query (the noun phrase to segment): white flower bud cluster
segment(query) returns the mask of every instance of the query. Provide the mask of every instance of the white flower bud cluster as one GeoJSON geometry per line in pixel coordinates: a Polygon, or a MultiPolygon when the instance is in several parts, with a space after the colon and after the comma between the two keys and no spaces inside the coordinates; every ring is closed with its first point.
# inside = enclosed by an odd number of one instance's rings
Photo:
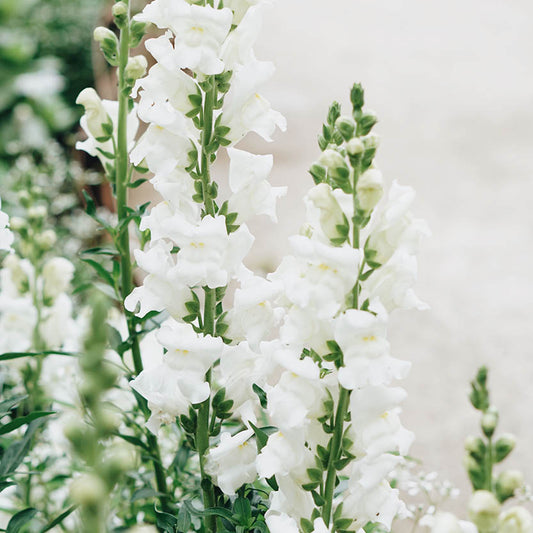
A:
{"type": "Polygon", "coordinates": [[[5,250],[9,251],[13,242],[14,238],[12,233],[9,228],[9,219],[8,215],[1,210],[1,200],[0,202],[0,250],[5,250]]]}

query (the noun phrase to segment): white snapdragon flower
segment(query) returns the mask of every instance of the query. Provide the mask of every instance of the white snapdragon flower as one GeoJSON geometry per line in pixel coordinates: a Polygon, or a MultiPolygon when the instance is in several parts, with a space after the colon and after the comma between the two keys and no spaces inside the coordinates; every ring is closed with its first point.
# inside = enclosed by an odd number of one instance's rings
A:
{"type": "Polygon", "coordinates": [[[250,249],[254,239],[247,227],[243,225],[236,231],[228,235],[224,216],[205,216],[198,225],[185,224],[180,228],[176,228],[177,232],[172,238],[180,249],[177,255],[177,271],[182,281],[190,286],[206,286],[213,288],[224,286],[235,276],[241,265],[243,259],[250,249]]]}
{"type": "Polygon", "coordinates": [[[279,294],[280,290],[275,284],[263,278],[252,275],[241,281],[241,287],[235,291],[233,306],[228,315],[227,320],[229,325],[228,336],[237,341],[247,340],[252,347],[257,347],[260,341],[264,340],[266,336],[280,321],[284,311],[278,307],[274,307],[273,303],[279,294]]]}
{"type": "MultiPolygon", "coordinates": [[[[9,219],[8,215],[4,212],[0,210],[0,250],[11,250],[11,246],[13,242],[14,238],[13,233],[9,229],[9,219]]],[[[0,201],[0,209],[1,207],[1,199],[0,201]]]]}
{"type": "Polygon", "coordinates": [[[69,287],[74,274],[74,265],[67,259],[60,257],[56,257],[46,261],[42,268],[43,290],[44,296],[49,298],[54,299],[60,294],[65,292],[69,287]]]}
{"type": "Polygon", "coordinates": [[[233,194],[229,200],[229,211],[238,213],[237,222],[247,221],[252,215],[265,214],[271,217],[273,221],[277,221],[276,212],[276,205],[277,199],[286,194],[287,187],[272,187],[267,180],[273,167],[273,159],[272,155],[260,156],[230,147],[228,153],[230,160],[229,183],[233,194]]]}
{"type": "Polygon", "coordinates": [[[257,455],[257,449],[252,430],[244,430],[232,436],[227,432],[222,433],[219,444],[210,450],[207,456],[206,467],[206,471],[215,481],[217,486],[227,495],[234,495],[241,486],[246,483],[251,483],[256,479],[257,473],[255,463],[257,455]]]}
{"type": "Polygon", "coordinates": [[[62,347],[66,340],[71,337],[76,335],[76,325],[72,317],[72,301],[66,294],[62,293],[56,296],[53,306],[41,310],[43,315],[39,327],[39,333],[48,348],[55,349],[62,347]]]}
{"type": "Polygon", "coordinates": [[[160,240],[156,242],[144,251],[135,249],[134,253],[138,266],[149,274],[144,278],[142,285],[133,289],[132,293],[126,297],[124,304],[126,309],[131,312],[136,312],[141,317],[152,311],[161,311],[166,310],[174,319],[180,319],[187,314],[185,303],[191,299],[190,289],[180,281],[176,268],[175,260],[170,253],[173,247],[172,242],[160,240]]]}
{"type": "Polygon", "coordinates": [[[248,132],[253,131],[267,141],[271,141],[276,128],[286,131],[286,119],[278,112],[272,109],[270,103],[257,92],[260,86],[264,85],[272,75],[274,71],[274,67],[271,63],[254,60],[242,65],[236,65],[231,88],[226,96],[223,111],[222,123],[230,128],[227,138],[236,143],[242,139],[248,132]]]}
{"type": "Polygon", "coordinates": [[[281,283],[290,302],[304,309],[312,309],[320,319],[331,317],[337,313],[344,304],[346,296],[356,283],[360,258],[360,251],[347,246],[339,247],[332,247],[320,242],[311,240],[303,236],[294,236],[289,239],[294,255],[285,258],[275,273],[269,275],[269,279],[275,282],[281,283]]]}
{"type": "Polygon", "coordinates": [[[420,522],[421,525],[431,528],[431,533],[478,533],[476,526],[470,522],[459,520],[456,516],[451,513],[445,512],[438,512],[434,515],[425,515],[420,522]]]}
{"type": "Polygon", "coordinates": [[[409,254],[417,254],[421,238],[430,234],[429,228],[423,220],[414,218],[410,210],[415,198],[415,192],[411,187],[401,186],[395,181],[389,191],[387,202],[377,209],[371,223],[370,230],[369,247],[377,252],[376,261],[383,264],[388,261],[399,247],[405,248],[409,254]]]}
{"type": "Polygon", "coordinates": [[[29,294],[17,297],[12,297],[2,293],[0,295],[0,352],[18,352],[27,351],[31,346],[34,331],[37,320],[37,311],[29,294]]]}
{"type": "Polygon", "coordinates": [[[279,513],[281,516],[285,514],[294,518],[299,522],[301,518],[305,518],[309,519],[314,509],[314,503],[310,492],[303,490],[301,486],[302,480],[296,479],[291,475],[276,477],[279,486],[279,490],[271,493],[270,504],[268,513],[279,513]]]}
{"type": "Polygon", "coordinates": [[[311,189],[307,194],[304,200],[306,204],[308,212],[308,219],[316,219],[317,223],[313,225],[313,238],[318,234],[325,243],[329,244],[329,240],[341,237],[338,227],[344,225],[348,220],[345,216],[330,185],[324,183],[320,183],[311,189]]]}
{"type": "MultiPolygon", "coordinates": [[[[98,157],[103,164],[111,161],[100,151],[114,153],[113,143],[112,139],[102,142],[96,139],[101,136],[101,124],[110,121],[113,127],[113,135],[116,141],[118,118],[118,101],[102,100],[101,101],[94,89],[85,89],[79,96],[77,102],[85,106],[86,112],[81,118],[80,124],[87,136],[87,140],[76,142],[76,149],[85,151],[90,155],[94,157],[98,157]]],[[[132,150],[139,125],[137,116],[136,103],[128,115],[127,120],[127,140],[128,150],[132,150]]]]}
{"type": "Polygon", "coordinates": [[[175,36],[173,51],[176,63],[182,68],[188,68],[206,75],[220,74],[224,69],[224,65],[220,58],[220,49],[231,27],[233,15],[229,8],[216,9],[208,5],[204,6],[192,5],[184,0],[154,0],[145,7],[142,13],[135,16],[138,21],[155,23],[159,28],[170,28],[175,36]]]}
{"type": "Polygon", "coordinates": [[[169,174],[177,168],[185,168],[188,164],[188,153],[191,148],[191,141],[185,128],[182,132],[177,133],[166,129],[156,124],[151,124],[130,153],[130,159],[134,165],[138,165],[144,160],[149,170],[155,174],[164,175],[169,174]]]}
{"type": "Polygon", "coordinates": [[[255,6],[268,3],[270,0],[226,0],[224,5],[229,8],[234,12],[234,24],[239,24],[239,27],[244,24],[246,19],[255,6]]]}
{"type": "Polygon", "coordinates": [[[300,531],[297,524],[295,519],[284,513],[272,512],[270,509],[265,515],[265,519],[268,529],[272,533],[299,533],[300,531]]]}

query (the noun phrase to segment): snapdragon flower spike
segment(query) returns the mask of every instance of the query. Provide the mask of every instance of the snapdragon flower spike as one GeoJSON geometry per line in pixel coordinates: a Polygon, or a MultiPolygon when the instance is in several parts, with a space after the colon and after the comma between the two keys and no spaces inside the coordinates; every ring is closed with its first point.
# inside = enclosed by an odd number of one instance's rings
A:
{"type": "MultiPolygon", "coordinates": [[[[126,299],[125,307],[143,317],[152,311],[165,312],[170,316],[156,336],[167,352],[160,363],[141,372],[131,385],[146,399],[152,414],[148,427],[156,434],[160,425],[177,420],[199,454],[205,507],[216,506],[213,482],[226,494],[233,495],[244,483],[252,483],[257,476],[255,461],[259,449],[251,426],[259,420],[262,399],[256,394],[265,385],[269,370],[259,348],[279,322],[281,310],[271,303],[279,291],[273,282],[253,275],[242,263],[254,240],[245,223],[257,214],[276,219],[276,200],[285,194],[285,187],[272,187],[268,181],[274,159],[269,155],[254,155],[233,146],[252,130],[269,141],[276,128],[285,129],[285,119],[257,92],[273,73],[273,64],[256,60],[252,47],[258,34],[264,1],[230,2],[224,7],[217,2],[194,3],[183,0],[153,0],[135,19],[140,22],[152,22],[166,33],[147,42],[146,47],[156,62],[145,77],[136,81],[132,94],[139,97],[138,116],[149,126],[129,155],[134,165],[145,167],[154,174],[150,181],[164,199],[141,219],[140,230],[149,231],[150,241],[143,251],[134,252],[139,266],[149,275],[126,299]],[[228,168],[229,196],[220,200],[217,185],[211,176],[211,166],[222,146],[227,148],[230,163],[228,168]],[[233,308],[224,311],[226,287],[237,281],[233,308]],[[223,430],[223,422],[231,417],[241,422],[241,429],[234,436],[223,430]],[[198,349],[199,344],[210,346],[207,352],[198,349]],[[212,449],[213,438],[220,437],[218,445],[212,449]]],[[[215,521],[206,517],[206,531],[215,531],[215,521]]]]}
{"type": "Polygon", "coordinates": [[[264,384],[269,422],[280,430],[270,436],[257,458],[258,474],[267,479],[274,476],[278,489],[271,493],[266,519],[271,533],[326,531],[359,531],[369,523],[378,522],[389,530],[393,518],[403,507],[397,490],[392,488],[386,479],[409,449],[413,436],[399,421],[400,405],[406,394],[402,388],[392,386],[393,382],[406,377],[410,364],[392,357],[387,335],[388,313],[397,308],[424,307],[411,290],[416,277],[416,254],[421,237],[428,233],[426,225],[412,216],[410,209],[414,195],[412,189],[393,184],[387,202],[380,203],[384,187],[382,175],[373,163],[378,140],[371,130],[376,121],[374,114],[363,110],[363,91],[357,84],[350,93],[353,107],[351,116],[342,116],[338,103],[331,107],[319,141],[323,154],[310,170],[316,184],[306,196],[307,218],[300,235],[291,238],[292,252],[268,278],[278,289],[278,296],[270,305],[284,309],[277,342],[260,344],[259,350],[272,362],[269,377],[264,384]],[[346,481],[338,487],[341,474],[346,481]]]}

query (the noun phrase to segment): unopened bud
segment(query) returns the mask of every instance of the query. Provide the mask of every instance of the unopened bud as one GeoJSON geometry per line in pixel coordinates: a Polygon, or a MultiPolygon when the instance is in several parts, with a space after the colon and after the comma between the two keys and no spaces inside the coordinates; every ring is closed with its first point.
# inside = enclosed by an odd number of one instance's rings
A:
{"type": "Polygon", "coordinates": [[[533,518],[529,511],[523,507],[519,506],[515,506],[504,512],[500,518],[500,524],[498,529],[498,533],[531,533],[533,530],[533,518]]]}
{"type": "Polygon", "coordinates": [[[500,473],[495,483],[495,488],[498,498],[502,502],[514,496],[516,490],[523,486],[524,482],[523,474],[517,470],[507,470],[500,473]]]}
{"type": "Polygon", "coordinates": [[[355,156],[364,152],[365,148],[363,143],[361,139],[357,138],[353,138],[346,144],[346,148],[347,152],[350,156],[355,156]]]}
{"type": "Polygon", "coordinates": [[[106,478],[109,484],[112,485],[117,482],[119,477],[124,473],[134,469],[136,462],[135,454],[131,448],[126,448],[126,446],[118,446],[117,448],[111,449],[104,461],[104,469],[106,478]]]}
{"type": "Polygon", "coordinates": [[[49,229],[44,231],[36,236],[36,241],[39,246],[45,250],[51,249],[57,241],[57,235],[53,230],[49,229]]]}
{"type": "Polygon", "coordinates": [[[26,220],[20,217],[11,217],[9,223],[10,221],[10,228],[15,231],[19,231],[26,227],[26,220]]]}
{"type": "Polygon", "coordinates": [[[27,214],[29,219],[37,220],[45,218],[47,214],[47,210],[45,206],[32,206],[28,209],[27,214]]]}
{"type": "Polygon", "coordinates": [[[116,42],[117,38],[114,32],[107,28],[102,26],[99,26],[94,29],[93,33],[93,37],[95,41],[101,44],[108,40],[116,42]]]}
{"type": "Polygon", "coordinates": [[[344,158],[340,153],[335,150],[331,149],[326,149],[321,155],[319,159],[319,163],[331,171],[332,170],[346,166],[346,162],[344,158]]]}
{"type": "Polygon", "coordinates": [[[358,119],[358,134],[363,135],[367,135],[378,121],[377,116],[373,111],[368,110],[358,119]]]}
{"type": "Polygon", "coordinates": [[[506,433],[501,436],[494,444],[494,451],[495,461],[499,462],[506,458],[511,452],[514,448],[516,444],[516,439],[513,434],[506,433]]]}
{"type": "Polygon", "coordinates": [[[142,55],[136,55],[138,56],[131,57],[128,61],[125,72],[125,76],[129,83],[132,84],[138,79],[144,76],[146,72],[148,65],[146,58],[142,55]]]}
{"type": "Polygon", "coordinates": [[[483,432],[489,439],[493,434],[498,424],[499,416],[497,409],[494,407],[490,407],[482,416],[481,425],[483,432]]]}
{"type": "Polygon", "coordinates": [[[124,2],[120,1],[114,4],[112,8],[112,13],[114,17],[126,15],[128,12],[128,7],[124,2]]]}
{"type": "Polygon", "coordinates": [[[73,501],[80,505],[88,507],[96,506],[106,498],[107,494],[107,488],[102,479],[93,474],[84,474],[73,481],[70,487],[70,494],[73,501]]]}
{"type": "Polygon", "coordinates": [[[484,490],[480,490],[473,493],[468,508],[470,520],[475,524],[480,532],[485,533],[496,533],[498,526],[498,519],[501,507],[495,496],[491,492],[484,490]]]}
{"type": "Polygon", "coordinates": [[[17,196],[18,200],[23,207],[27,207],[30,205],[31,201],[31,197],[28,191],[26,190],[22,190],[18,192],[17,196]]]}
{"type": "Polygon", "coordinates": [[[376,169],[369,169],[360,176],[357,182],[357,187],[356,187],[359,205],[364,211],[369,212],[375,207],[383,195],[383,178],[381,172],[376,169]]]}
{"type": "Polygon", "coordinates": [[[435,516],[434,521],[431,528],[431,533],[462,533],[463,531],[459,523],[459,520],[453,514],[446,512],[438,512],[435,516]]]}
{"type": "Polygon", "coordinates": [[[361,139],[363,143],[365,150],[376,149],[378,148],[380,143],[380,139],[379,135],[372,133],[361,139]]]}
{"type": "Polygon", "coordinates": [[[479,460],[483,457],[486,447],[482,439],[478,437],[468,436],[465,442],[465,450],[475,458],[479,460]]]}
{"type": "Polygon", "coordinates": [[[344,140],[348,141],[354,136],[356,128],[356,124],[352,117],[344,115],[341,115],[336,121],[335,125],[338,130],[341,134],[344,140]]]}

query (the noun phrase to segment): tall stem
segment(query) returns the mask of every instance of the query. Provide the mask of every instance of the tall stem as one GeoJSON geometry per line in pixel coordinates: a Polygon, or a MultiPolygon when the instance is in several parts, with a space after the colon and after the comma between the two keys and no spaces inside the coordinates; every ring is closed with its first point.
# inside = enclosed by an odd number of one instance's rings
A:
{"type": "MultiPolygon", "coordinates": [[[[214,204],[210,189],[211,185],[210,170],[210,154],[208,148],[212,138],[213,130],[213,112],[216,95],[216,89],[214,77],[212,77],[209,89],[206,91],[202,113],[203,120],[201,162],[201,176],[203,196],[206,215],[215,216],[214,204]]],[[[214,488],[209,478],[205,473],[205,456],[209,448],[210,426],[210,397],[199,406],[197,422],[196,445],[199,457],[204,508],[214,507],[216,503],[214,488]]],[[[204,305],[203,328],[204,335],[214,335],[215,331],[216,297],[216,290],[204,286],[205,301],[204,305]]],[[[217,532],[216,516],[208,516],[204,518],[206,531],[210,533],[217,532]]],[[[206,373],[206,381],[211,384],[211,369],[206,373]]]]}
{"type": "MultiPolygon", "coordinates": [[[[129,57],[130,41],[129,23],[123,25],[120,32],[118,79],[118,101],[119,105],[117,131],[116,178],[115,184],[119,232],[116,238],[117,248],[120,255],[120,289],[122,301],[133,291],[133,283],[132,264],[130,251],[129,224],[122,223],[128,216],[128,188],[130,177],[130,165],[128,155],[127,127],[129,98],[125,72],[129,57]]],[[[148,430],[146,431],[147,443],[151,453],[157,489],[160,494],[161,505],[164,511],[169,511],[168,494],[165,473],[161,461],[159,446],[155,436],[148,430]]],[[[137,333],[137,324],[135,315],[124,309],[126,317],[135,374],[140,374],[143,369],[139,340],[137,333]]],[[[142,410],[146,412],[145,405],[139,404],[142,410]]]]}

